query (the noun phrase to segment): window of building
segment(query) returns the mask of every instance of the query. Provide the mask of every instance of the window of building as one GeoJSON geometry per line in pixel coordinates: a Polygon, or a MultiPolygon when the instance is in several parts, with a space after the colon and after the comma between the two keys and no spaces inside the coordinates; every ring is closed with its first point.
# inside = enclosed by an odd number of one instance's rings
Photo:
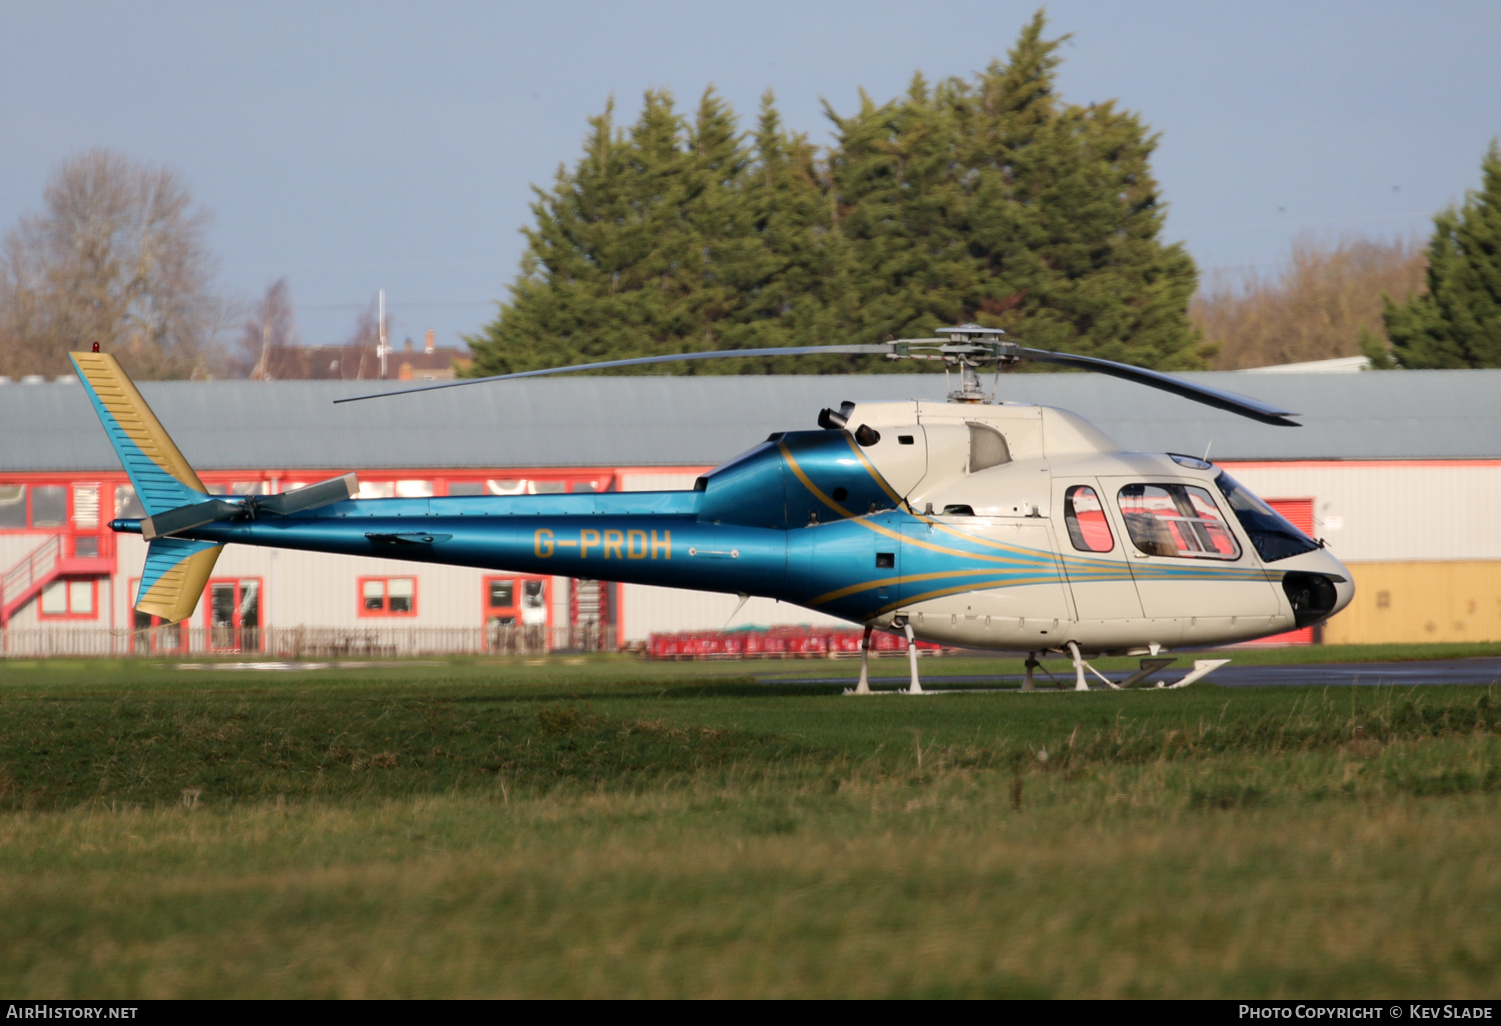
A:
{"type": "Polygon", "coordinates": [[[1112,551],[1115,545],[1106,514],[1095,490],[1090,486],[1074,485],[1067,490],[1065,498],[1065,517],[1068,533],[1075,549],[1080,551],[1101,553],[1112,551]]]}
{"type": "Polygon", "coordinates": [[[416,614],[415,577],[367,577],[359,579],[360,606],[358,615],[366,617],[389,616],[411,616],[416,614]]]}
{"type": "Polygon", "coordinates": [[[260,603],[261,581],[257,578],[210,580],[207,587],[206,617],[209,630],[209,647],[216,651],[255,651],[261,648],[260,629],[260,603]]]}
{"type": "Polygon", "coordinates": [[[31,522],[33,527],[42,528],[55,528],[64,526],[66,519],[66,488],[60,485],[47,485],[45,486],[33,486],[31,500],[31,522]]]}
{"type": "Polygon", "coordinates": [[[1133,544],[1144,554],[1169,557],[1232,560],[1240,556],[1239,546],[1210,495],[1202,488],[1178,484],[1136,484],[1123,487],[1118,494],[1118,503],[1133,544]]]}
{"type": "Polygon", "coordinates": [[[357,499],[386,499],[395,497],[395,481],[360,481],[357,499]]]}
{"type": "Polygon", "coordinates": [[[565,493],[567,489],[567,483],[559,480],[538,480],[530,482],[529,491],[533,494],[558,494],[565,493]]]}
{"type": "Polygon", "coordinates": [[[133,487],[129,485],[121,485],[115,487],[114,496],[114,517],[119,518],[144,518],[146,513],[133,487]]]}
{"type": "MultiPolygon", "coordinates": [[[[169,624],[160,617],[132,609],[132,651],[136,654],[165,653],[186,651],[190,648],[189,621],[185,620],[175,624],[169,624]]],[[[135,594],[139,581],[133,578],[130,584],[130,594],[135,594]]]]}
{"type": "Polygon", "coordinates": [[[90,579],[60,579],[47,584],[42,591],[40,605],[40,616],[44,618],[72,618],[95,619],[97,614],[97,581],[90,579]]]}
{"type": "Polygon", "coordinates": [[[0,484],[0,529],[25,529],[28,523],[27,508],[27,486],[23,484],[0,484]]]}
{"type": "Polygon", "coordinates": [[[0,484],[0,529],[51,528],[59,528],[65,526],[67,515],[67,489],[60,485],[0,484]]]}
{"type": "Polygon", "coordinates": [[[483,481],[454,481],[448,483],[447,492],[448,496],[479,496],[485,494],[485,486],[483,481]]]}
{"type": "Polygon", "coordinates": [[[76,530],[85,531],[97,530],[99,524],[100,487],[96,484],[74,484],[73,489],[73,525],[76,530]]]}
{"type": "Polygon", "coordinates": [[[432,480],[415,480],[409,479],[395,481],[395,496],[401,498],[423,498],[432,497],[434,493],[434,486],[432,480]]]}

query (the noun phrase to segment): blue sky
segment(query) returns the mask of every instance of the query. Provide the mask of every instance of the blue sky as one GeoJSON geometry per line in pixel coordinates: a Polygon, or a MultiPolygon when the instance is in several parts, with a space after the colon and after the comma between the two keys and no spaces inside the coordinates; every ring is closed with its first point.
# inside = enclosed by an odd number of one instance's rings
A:
{"type": "MultiPolygon", "coordinates": [[[[849,112],[862,86],[879,101],[901,93],[916,69],[933,78],[971,74],[1005,52],[1038,5],[1034,2],[844,2],[258,3],[257,4],[0,2],[0,231],[38,207],[48,173],[67,156],[97,145],[175,169],[216,218],[211,237],[223,290],[248,299],[281,275],[289,276],[305,342],[342,340],[360,307],[386,288],[396,342],[432,327],[445,345],[489,319],[517,268],[533,183],[544,184],[579,152],[586,121],[614,95],[621,120],[633,120],[645,88],[668,88],[689,108],[711,83],[750,125],[761,92],[773,88],[786,123],[820,143],[829,139],[820,101],[849,112]]],[[[1427,236],[1433,213],[1478,185],[1480,156],[1501,128],[1501,4],[1486,2],[1113,3],[1077,1],[1048,3],[1050,35],[1073,34],[1062,50],[1061,93],[1072,102],[1117,99],[1161,135],[1153,165],[1170,208],[1167,239],[1184,241],[1204,271],[1245,266],[1273,270],[1298,232],[1427,236]]]]}

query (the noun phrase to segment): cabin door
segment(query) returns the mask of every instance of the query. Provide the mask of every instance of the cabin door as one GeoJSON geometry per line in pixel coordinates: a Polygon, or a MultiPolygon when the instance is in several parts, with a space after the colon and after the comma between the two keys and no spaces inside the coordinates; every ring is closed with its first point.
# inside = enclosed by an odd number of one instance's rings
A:
{"type": "Polygon", "coordinates": [[[1054,482],[1053,509],[1058,520],[1054,526],[1078,621],[1122,621],[1143,619],[1143,608],[1131,570],[1121,523],[1108,507],[1099,484],[1095,479],[1084,477],[1059,477],[1054,482]]]}

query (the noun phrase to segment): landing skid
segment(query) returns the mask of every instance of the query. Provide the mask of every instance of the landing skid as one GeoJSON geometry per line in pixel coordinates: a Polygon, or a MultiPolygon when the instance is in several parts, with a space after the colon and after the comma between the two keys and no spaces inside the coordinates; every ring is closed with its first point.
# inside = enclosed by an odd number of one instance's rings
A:
{"type": "MultiPolygon", "coordinates": [[[[1010,692],[1010,688],[978,689],[924,689],[919,681],[916,642],[910,623],[903,623],[907,637],[910,668],[910,683],[904,691],[873,691],[869,685],[869,656],[872,627],[866,626],[862,640],[860,676],[856,688],[845,688],[843,694],[863,695],[880,694],[936,694],[1010,692]]],[[[1128,690],[1176,662],[1174,658],[1142,658],[1139,671],[1119,682],[1113,681],[1085,660],[1075,642],[1069,642],[1068,647],[1075,669],[1074,691],[1091,691],[1085,672],[1092,673],[1111,690],[1128,690]]],[[[1192,670],[1176,682],[1157,681],[1154,689],[1178,689],[1194,683],[1231,661],[1227,659],[1195,660],[1192,670]]],[[[1061,692],[1065,688],[1036,658],[1037,652],[1028,652],[1021,693],[1037,693],[1033,670],[1041,669],[1061,692]]]]}

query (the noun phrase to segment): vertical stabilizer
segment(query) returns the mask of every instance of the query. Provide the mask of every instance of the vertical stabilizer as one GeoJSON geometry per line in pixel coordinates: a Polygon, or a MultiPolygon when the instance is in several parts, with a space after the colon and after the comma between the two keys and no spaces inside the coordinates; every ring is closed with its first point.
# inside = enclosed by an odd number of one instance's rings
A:
{"type": "Polygon", "coordinates": [[[192,614],[213,570],[222,546],[214,543],[167,537],[150,541],[134,608],[138,611],[158,616],[169,622],[181,621],[192,614]]]}
{"type": "MultiPolygon", "coordinates": [[[[154,515],[209,500],[205,488],[113,355],[94,352],[69,353],[93,406],[147,514],[154,515]]],[[[175,623],[193,614],[223,545],[169,537],[151,539],[134,608],[175,623]]]]}
{"type": "Polygon", "coordinates": [[[147,514],[154,514],[207,500],[206,489],[112,354],[73,352],[70,357],[110,440],[147,514]]]}

